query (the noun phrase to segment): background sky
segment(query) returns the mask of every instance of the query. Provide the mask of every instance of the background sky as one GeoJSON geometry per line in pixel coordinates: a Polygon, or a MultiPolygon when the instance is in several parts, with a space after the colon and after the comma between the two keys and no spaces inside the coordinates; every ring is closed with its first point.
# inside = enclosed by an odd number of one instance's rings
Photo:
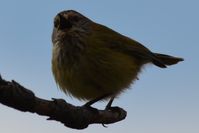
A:
{"type": "MultiPolygon", "coordinates": [[[[0,0],[0,72],[3,78],[7,80],[15,80],[33,91],[38,96],[42,98],[49,99],[53,97],[58,98],[64,98],[66,101],[76,105],[81,105],[85,102],[80,102],[74,98],[66,97],[56,86],[51,71],[51,52],[52,48],[51,37],[54,16],[60,11],[72,9],[80,12],[95,21],[111,28],[142,43],[155,52],[159,52],[179,56],[185,58],[184,62],[166,69],[161,69],[151,65],[147,66],[139,76],[140,80],[135,83],[129,90],[114,101],[114,104],[124,108],[128,113],[127,118],[119,123],[108,125],[107,129],[99,125],[90,125],[87,129],[79,131],[67,128],[58,122],[50,121],[45,121],[46,117],[35,115],[37,114],[23,113],[0,104],[0,132],[5,133],[21,133],[25,132],[30,133],[40,133],[44,132],[53,133],[57,132],[60,133],[94,133],[109,133],[111,132],[118,133],[122,132],[131,133],[198,133],[199,131],[199,69],[199,14],[199,1],[197,0],[137,0],[86,0],[51,0],[47,1],[35,0],[0,0]]],[[[97,103],[95,107],[102,107],[107,103],[97,103]]]]}

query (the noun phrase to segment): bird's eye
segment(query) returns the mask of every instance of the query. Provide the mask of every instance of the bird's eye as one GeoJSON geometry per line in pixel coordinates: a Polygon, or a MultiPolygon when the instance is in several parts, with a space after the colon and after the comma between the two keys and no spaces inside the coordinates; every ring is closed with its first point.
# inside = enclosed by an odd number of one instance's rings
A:
{"type": "Polygon", "coordinates": [[[72,28],[72,23],[68,20],[64,21],[61,21],[60,25],[60,29],[68,29],[72,28]]]}

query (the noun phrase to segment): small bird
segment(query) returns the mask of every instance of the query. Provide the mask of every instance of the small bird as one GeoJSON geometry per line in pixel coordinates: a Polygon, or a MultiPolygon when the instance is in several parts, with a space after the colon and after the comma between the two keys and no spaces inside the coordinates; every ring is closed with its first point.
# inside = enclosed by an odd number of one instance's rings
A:
{"type": "Polygon", "coordinates": [[[74,10],[69,10],[67,11],[63,11],[57,14],[54,19],[54,27],[52,35],[53,48],[52,53],[52,71],[56,82],[61,90],[67,94],[77,98],[80,100],[85,100],[89,101],[84,105],[90,107],[94,103],[101,100],[109,100],[106,109],[110,108],[115,97],[116,97],[129,88],[132,83],[137,79],[139,73],[145,64],[151,63],[160,68],[165,68],[170,65],[173,65],[184,59],[168,55],[152,52],[140,43],[113,30],[103,25],[97,23],[93,21],[74,10]]]}

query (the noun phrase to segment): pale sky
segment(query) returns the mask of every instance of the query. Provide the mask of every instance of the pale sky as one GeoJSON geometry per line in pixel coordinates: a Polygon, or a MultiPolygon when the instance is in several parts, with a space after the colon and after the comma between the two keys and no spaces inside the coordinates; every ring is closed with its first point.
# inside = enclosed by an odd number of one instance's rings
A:
{"type": "MultiPolygon", "coordinates": [[[[96,1],[85,0],[81,1],[75,0],[52,0],[48,1],[34,0],[30,1],[24,0],[0,0],[0,14],[1,18],[0,25],[0,72],[3,78],[7,80],[15,80],[33,91],[38,96],[45,99],[56,98],[62,98],[75,105],[82,105],[85,103],[69,97],[62,93],[57,87],[54,81],[51,71],[51,52],[52,48],[51,37],[54,16],[60,11],[73,9],[85,15],[94,21],[105,25],[119,32],[140,42],[153,51],[183,57],[185,61],[169,68],[163,69],[150,65],[145,67],[139,77],[141,79],[135,83],[131,88],[114,101],[113,105],[119,106],[125,109],[128,113],[127,118],[119,123],[108,125],[107,129],[99,125],[91,125],[86,129],[80,131],[76,130],[70,129],[57,122],[51,121],[45,121],[46,117],[35,115],[37,114],[23,113],[0,104],[0,133],[40,133],[44,132],[51,133],[65,133],[67,132],[74,133],[78,132],[83,133],[119,133],[123,132],[128,133],[199,133],[199,74],[198,70],[199,66],[198,54],[199,46],[199,1],[195,0],[169,0],[165,1],[159,0],[104,0],[96,1]]],[[[100,108],[107,104],[105,101],[94,106],[100,108]]]]}

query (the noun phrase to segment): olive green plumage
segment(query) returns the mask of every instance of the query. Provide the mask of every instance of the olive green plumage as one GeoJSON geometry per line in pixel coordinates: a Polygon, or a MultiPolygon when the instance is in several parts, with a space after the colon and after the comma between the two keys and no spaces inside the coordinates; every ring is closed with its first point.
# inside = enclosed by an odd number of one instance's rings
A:
{"type": "Polygon", "coordinates": [[[152,63],[159,67],[164,68],[168,65],[172,65],[184,59],[171,56],[161,54],[153,53],[148,49],[142,45],[138,42],[134,40],[124,36],[112,30],[105,26],[96,23],[85,17],[79,13],[71,10],[69,11],[64,11],[60,13],[55,17],[54,24],[54,28],[52,38],[53,44],[52,65],[52,69],[55,80],[58,85],[65,93],[73,96],[79,99],[88,100],[92,100],[102,96],[106,95],[105,99],[112,97],[114,97],[118,95],[129,87],[137,77],[144,64],[152,63]]]}

